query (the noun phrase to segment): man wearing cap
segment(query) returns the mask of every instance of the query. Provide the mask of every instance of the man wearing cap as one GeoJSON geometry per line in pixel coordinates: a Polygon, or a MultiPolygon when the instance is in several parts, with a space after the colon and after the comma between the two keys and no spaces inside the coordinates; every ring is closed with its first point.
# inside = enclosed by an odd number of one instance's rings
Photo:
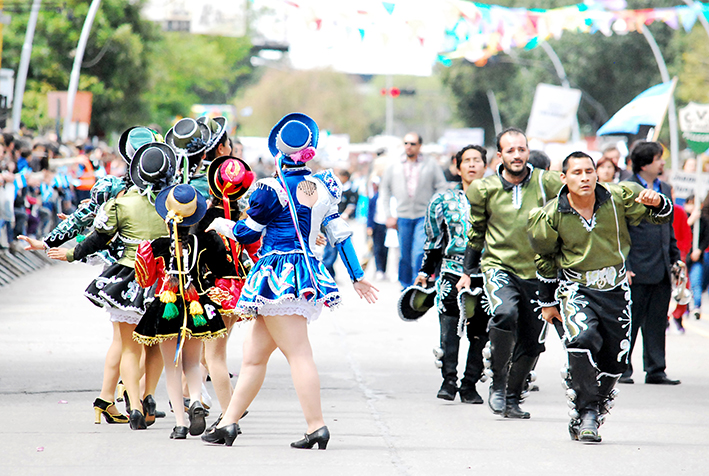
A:
{"type": "Polygon", "coordinates": [[[386,219],[387,228],[397,228],[400,248],[399,281],[403,288],[412,284],[423,259],[423,245],[425,238],[423,227],[426,208],[431,198],[434,194],[447,188],[448,186],[440,166],[431,158],[427,158],[420,154],[422,139],[420,135],[412,132],[404,135],[404,155],[387,168],[382,178],[378,203],[386,219]],[[392,216],[390,201],[392,197],[396,198],[396,217],[392,216]]]}
{"type": "MultiPolygon", "coordinates": [[[[463,379],[459,390],[457,369],[460,339],[458,332],[460,313],[456,285],[463,272],[463,260],[470,226],[466,216],[469,205],[465,192],[473,181],[482,178],[486,167],[487,150],[477,145],[467,145],[454,156],[456,169],[462,182],[452,189],[437,193],[429,204],[425,218],[426,241],[424,247],[424,259],[414,285],[426,286],[429,279],[440,269],[440,273],[436,282],[436,302],[439,313],[440,330],[441,370],[443,382],[436,397],[453,401],[459,391],[462,403],[482,404],[483,400],[474,388],[482,373],[482,349],[487,341],[487,319],[481,305],[477,306],[475,314],[466,328],[470,345],[463,379]]],[[[482,279],[477,276],[475,285],[482,286],[482,279]]]]}
{"type": "Polygon", "coordinates": [[[630,226],[646,221],[657,224],[672,222],[672,204],[669,197],[627,182],[620,184],[600,184],[593,160],[584,152],[574,152],[565,159],[562,164],[564,188],[546,206],[532,210],[529,215],[528,233],[532,248],[538,253],[535,263],[539,279],[539,291],[543,317],[547,322],[560,321],[564,329],[564,341],[568,357],[568,371],[564,377],[571,406],[569,429],[571,439],[599,443],[598,429],[616,394],[612,389],[628,363],[631,337],[631,307],[626,258],[631,249],[630,226]]]}
{"type": "Polygon", "coordinates": [[[525,133],[518,128],[508,128],[497,136],[497,155],[501,162],[495,175],[473,182],[466,192],[470,205],[471,228],[465,254],[464,273],[458,285],[469,287],[470,276],[479,266],[483,274],[486,310],[492,316],[489,325],[489,351],[484,351],[493,375],[488,404],[493,413],[510,418],[530,419],[530,414],[520,408],[523,390],[527,377],[544,348],[546,325],[538,312],[537,283],[533,249],[525,238],[528,212],[532,209],[541,206],[556,195],[561,185],[558,173],[534,168],[528,164],[529,150],[525,133]]]}

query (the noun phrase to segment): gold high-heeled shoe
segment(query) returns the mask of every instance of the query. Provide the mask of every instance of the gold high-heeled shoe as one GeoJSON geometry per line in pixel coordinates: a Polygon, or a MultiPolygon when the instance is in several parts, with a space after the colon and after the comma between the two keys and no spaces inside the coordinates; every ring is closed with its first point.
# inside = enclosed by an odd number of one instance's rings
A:
{"type": "Polygon", "coordinates": [[[108,410],[111,406],[115,406],[114,402],[109,402],[104,400],[98,397],[93,403],[95,414],[95,424],[101,424],[101,415],[103,415],[107,423],[111,424],[116,423],[129,423],[129,418],[125,415],[119,413],[118,415],[111,414],[108,410]]]}
{"type": "Polygon", "coordinates": [[[124,398],[123,397],[125,391],[126,393],[126,388],[122,381],[119,381],[119,382],[116,388],[117,397],[116,400],[118,402],[123,402],[124,398]]]}

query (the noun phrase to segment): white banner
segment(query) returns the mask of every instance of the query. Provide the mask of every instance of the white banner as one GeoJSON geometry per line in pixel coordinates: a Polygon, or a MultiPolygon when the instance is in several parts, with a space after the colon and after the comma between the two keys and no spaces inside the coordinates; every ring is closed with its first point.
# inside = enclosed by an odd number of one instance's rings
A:
{"type": "Polygon", "coordinates": [[[527,128],[527,137],[536,139],[546,142],[567,142],[570,138],[582,94],[580,90],[540,83],[537,86],[527,128]]]}
{"type": "Polygon", "coordinates": [[[187,31],[193,34],[199,34],[220,36],[240,37],[246,35],[246,15],[247,7],[246,0],[181,0],[175,1],[151,0],[146,3],[143,12],[147,19],[162,23],[165,30],[170,31],[187,31]]]}
{"type": "Polygon", "coordinates": [[[679,122],[680,128],[683,132],[704,133],[709,133],[709,104],[698,104],[691,101],[687,106],[679,110],[679,122]]]}
{"type": "Polygon", "coordinates": [[[699,197],[699,201],[695,199],[695,203],[700,203],[706,195],[709,188],[709,173],[704,173],[700,174],[700,178],[697,190],[697,174],[693,172],[692,173],[680,171],[676,172],[673,171],[670,180],[674,190],[675,196],[678,199],[685,199],[691,195],[695,195],[695,197],[699,197]]]}

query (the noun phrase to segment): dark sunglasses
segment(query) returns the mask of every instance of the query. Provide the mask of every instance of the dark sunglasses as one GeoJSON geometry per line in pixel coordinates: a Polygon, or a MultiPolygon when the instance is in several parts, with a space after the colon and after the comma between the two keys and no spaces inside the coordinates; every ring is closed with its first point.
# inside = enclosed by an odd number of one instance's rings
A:
{"type": "Polygon", "coordinates": [[[408,145],[413,146],[418,145],[418,143],[410,142],[404,142],[404,145],[408,145]]]}

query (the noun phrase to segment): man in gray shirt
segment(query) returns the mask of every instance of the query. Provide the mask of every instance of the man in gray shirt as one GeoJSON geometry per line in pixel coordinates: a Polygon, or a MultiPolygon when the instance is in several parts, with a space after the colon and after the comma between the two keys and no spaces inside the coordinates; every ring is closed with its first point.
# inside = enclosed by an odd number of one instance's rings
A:
{"type": "Polygon", "coordinates": [[[429,202],[434,193],[443,190],[448,186],[440,166],[435,161],[420,154],[422,139],[419,134],[413,132],[404,135],[404,155],[388,167],[382,178],[378,203],[387,218],[386,224],[388,228],[396,228],[398,232],[400,251],[400,259],[398,277],[401,287],[408,287],[413,283],[423,258],[423,246],[425,239],[424,226],[424,216],[429,202]],[[396,217],[392,216],[390,205],[391,196],[397,198],[396,217]]]}

